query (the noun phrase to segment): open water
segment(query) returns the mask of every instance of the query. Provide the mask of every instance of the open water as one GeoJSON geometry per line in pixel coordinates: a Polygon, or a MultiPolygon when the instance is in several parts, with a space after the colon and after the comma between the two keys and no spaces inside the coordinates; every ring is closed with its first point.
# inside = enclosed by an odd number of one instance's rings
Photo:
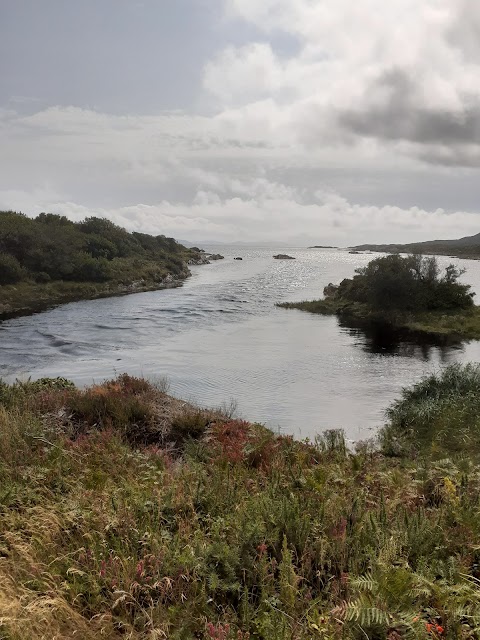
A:
{"type": "MultiPolygon", "coordinates": [[[[193,275],[181,288],[73,303],[31,316],[9,320],[0,324],[0,375],[10,380],[20,377],[65,376],[80,384],[91,384],[124,372],[155,378],[168,377],[172,394],[205,406],[218,406],[235,401],[239,416],[264,423],[273,429],[304,438],[330,428],[343,428],[352,441],[368,437],[383,423],[385,408],[398,396],[401,388],[452,362],[480,361],[480,341],[445,348],[391,340],[390,336],[366,335],[363,331],[341,326],[336,318],[275,308],[275,302],[319,298],[325,285],[353,275],[355,269],[366,264],[375,256],[338,250],[217,247],[210,248],[225,255],[225,260],[192,269],[193,275]],[[279,261],[271,257],[278,252],[294,255],[297,260],[279,261]],[[232,259],[242,255],[242,262],[232,259]]],[[[453,262],[468,269],[464,277],[480,295],[480,262],[438,258],[441,264],[453,262]]]]}

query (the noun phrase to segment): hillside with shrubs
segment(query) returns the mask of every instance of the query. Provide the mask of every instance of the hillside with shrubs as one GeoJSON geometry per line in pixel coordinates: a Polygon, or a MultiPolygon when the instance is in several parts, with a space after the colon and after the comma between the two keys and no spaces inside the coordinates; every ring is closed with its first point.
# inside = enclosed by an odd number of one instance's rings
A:
{"type": "Polygon", "coordinates": [[[160,235],[156,237],[138,232],[130,233],[106,219],[91,217],[79,222],[74,222],[63,216],[43,212],[35,218],[11,211],[1,211],[0,216],[0,316],[36,310],[48,305],[69,300],[124,293],[134,290],[145,290],[173,284],[186,278],[189,274],[187,262],[198,260],[200,256],[198,250],[188,249],[171,238],[160,235]]]}

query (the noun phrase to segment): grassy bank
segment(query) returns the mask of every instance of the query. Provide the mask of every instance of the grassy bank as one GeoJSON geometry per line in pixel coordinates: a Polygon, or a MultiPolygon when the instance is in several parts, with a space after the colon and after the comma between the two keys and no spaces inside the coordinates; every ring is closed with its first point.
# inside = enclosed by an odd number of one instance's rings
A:
{"type": "Polygon", "coordinates": [[[280,303],[276,306],[287,309],[295,309],[325,315],[337,315],[346,321],[350,320],[361,325],[375,323],[388,325],[397,330],[439,337],[448,337],[452,339],[480,339],[480,307],[476,306],[459,311],[440,311],[422,312],[417,314],[410,312],[383,313],[371,311],[366,305],[328,298],[311,301],[303,301],[296,303],[280,303]]]}
{"type": "Polygon", "coordinates": [[[341,433],[328,432],[314,443],[301,443],[216,411],[203,411],[169,397],[163,389],[127,376],[82,391],[63,380],[0,386],[0,637],[11,640],[88,638],[175,639],[321,639],[480,638],[480,477],[476,439],[480,402],[478,369],[449,369],[449,378],[428,380],[407,393],[391,408],[388,429],[382,432],[381,449],[365,443],[349,453],[341,433]],[[458,427],[462,433],[449,455],[445,449],[458,427]]]}
{"type": "Polygon", "coordinates": [[[180,286],[190,272],[185,268],[184,272],[174,277],[165,272],[164,276],[159,275],[154,279],[146,273],[144,278],[138,270],[125,277],[104,283],[94,282],[81,282],[55,281],[43,284],[31,281],[0,287],[0,321],[8,318],[31,314],[65,303],[76,301],[123,295],[180,286]]]}

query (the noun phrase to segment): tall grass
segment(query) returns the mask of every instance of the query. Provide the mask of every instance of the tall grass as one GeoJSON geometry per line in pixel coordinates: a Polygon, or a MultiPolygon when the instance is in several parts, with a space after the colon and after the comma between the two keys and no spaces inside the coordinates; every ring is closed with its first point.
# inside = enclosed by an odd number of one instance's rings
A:
{"type": "Polygon", "coordinates": [[[84,391],[50,383],[2,388],[4,401],[0,414],[0,637],[18,640],[84,638],[268,640],[442,638],[480,638],[480,471],[473,463],[424,455],[415,462],[406,457],[391,458],[366,445],[350,453],[340,432],[329,432],[312,444],[274,435],[264,427],[181,404],[142,380],[124,376],[84,391]],[[142,437],[133,436],[132,414],[142,437]]]}
{"type": "Polygon", "coordinates": [[[411,387],[403,390],[401,398],[390,407],[387,413],[389,423],[381,434],[382,446],[387,453],[425,453],[439,456],[463,453],[476,460],[480,454],[480,365],[474,364],[463,365],[455,364],[444,369],[441,373],[430,375],[411,387]]]}

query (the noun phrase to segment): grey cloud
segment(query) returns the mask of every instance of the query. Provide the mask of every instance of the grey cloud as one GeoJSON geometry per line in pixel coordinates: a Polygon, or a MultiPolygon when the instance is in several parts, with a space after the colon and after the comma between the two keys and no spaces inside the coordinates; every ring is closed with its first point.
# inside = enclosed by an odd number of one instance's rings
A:
{"type": "MultiPolygon", "coordinates": [[[[459,111],[447,111],[440,106],[432,108],[422,106],[421,94],[422,92],[421,79],[415,79],[405,71],[398,69],[393,69],[383,73],[365,93],[387,95],[380,103],[361,110],[353,109],[342,111],[339,116],[340,124],[358,135],[389,140],[404,140],[418,144],[441,145],[465,145],[480,144],[480,103],[471,96],[465,96],[463,109],[459,111]]],[[[442,154],[429,153],[424,156],[433,160],[437,155],[440,160],[442,154]]],[[[451,153],[452,164],[456,156],[460,160],[462,154],[451,153]]]]}

